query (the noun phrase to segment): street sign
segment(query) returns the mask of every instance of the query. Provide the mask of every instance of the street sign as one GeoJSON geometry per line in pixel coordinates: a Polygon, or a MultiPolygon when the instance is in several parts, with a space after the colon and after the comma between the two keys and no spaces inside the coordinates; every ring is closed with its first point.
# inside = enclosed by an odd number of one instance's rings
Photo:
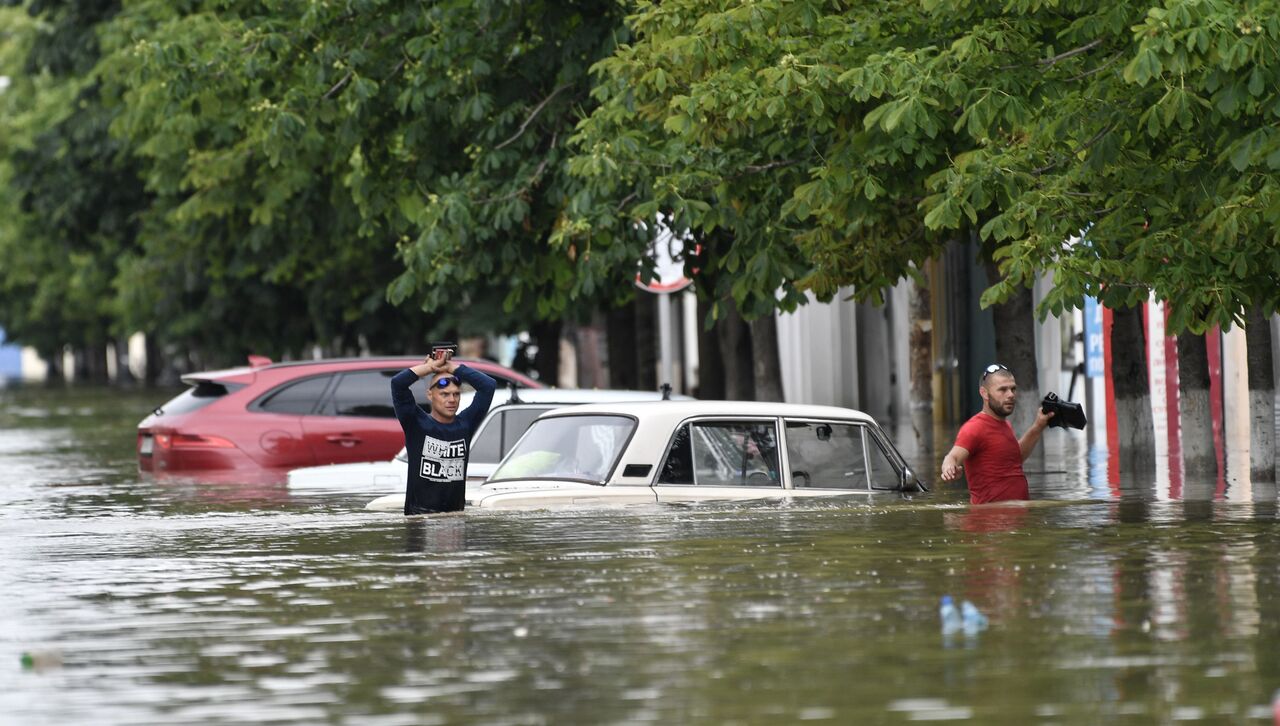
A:
{"type": "Polygon", "coordinates": [[[685,277],[683,260],[678,259],[685,248],[686,241],[690,241],[687,236],[678,236],[666,225],[664,216],[659,214],[653,225],[655,233],[650,249],[651,255],[655,262],[655,278],[644,282],[641,272],[637,272],[635,284],[641,289],[653,293],[672,293],[681,291],[692,284],[692,280],[685,277]]]}
{"type": "Polygon", "coordinates": [[[1086,297],[1084,311],[1085,374],[1089,378],[1099,378],[1104,376],[1104,341],[1102,308],[1096,299],[1086,297]]]}

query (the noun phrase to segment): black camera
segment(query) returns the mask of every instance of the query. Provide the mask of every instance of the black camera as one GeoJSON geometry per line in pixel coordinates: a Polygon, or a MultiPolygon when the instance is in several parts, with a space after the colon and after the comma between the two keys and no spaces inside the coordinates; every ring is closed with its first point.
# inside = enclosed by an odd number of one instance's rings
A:
{"type": "Polygon", "coordinates": [[[444,358],[446,353],[456,357],[458,351],[458,347],[456,343],[452,342],[434,342],[431,347],[431,357],[435,359],[440,359],[444,358]]]}
{"type": "Polygon", "coordinates": [[[1049,392],[1041,402],[1042,412],[1054,414],[1048,425],[1052,427],[1084,429],[1087,424],[1087,418],[1081,404],[1060,400],[1055,393],[1049,392]]]}

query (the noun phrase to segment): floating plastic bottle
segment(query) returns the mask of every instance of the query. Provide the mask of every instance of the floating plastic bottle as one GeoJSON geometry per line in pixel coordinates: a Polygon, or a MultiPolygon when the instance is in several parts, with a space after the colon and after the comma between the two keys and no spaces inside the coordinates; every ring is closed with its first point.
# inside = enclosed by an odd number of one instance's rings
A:
{"type": "Polygon", "coordinates": [[[963,628],[963,619],[960,610],[957,608],[953,599],[950,595],[945,595],[941,598],[939,610],[942,631],[944,635],[949,635],[955,633],[963,628]]]}
{"type": "Polygon", "coordinates": [[[31,651],[23,652],[20,657],[20,663],[23,670],[42,671],[58,668],[62,665],[62,658],[60,652],[53,650],[47,650],[43,651],[31,651]]]}
{"type": "Polygon", "coordinates": [[[961,606],[961,616],[962,628],[966,634],[973,634],[986,629],[988,625],[988,620],[971,601],[965,600],[961,606]]]}

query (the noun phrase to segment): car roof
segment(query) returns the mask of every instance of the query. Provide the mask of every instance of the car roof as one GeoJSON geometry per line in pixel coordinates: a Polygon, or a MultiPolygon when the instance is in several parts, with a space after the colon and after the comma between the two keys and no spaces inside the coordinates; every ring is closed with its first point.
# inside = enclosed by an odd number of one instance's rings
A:
{"type": "Polygon", "coordinates": [[[831,406],[774,402],[687,400],[671,400],[667,401],[637,401],[610,403],[586,404],[561,411],[549,412],[542,418],[564,415],[613,414],[633,415],[645,419],[681,419],[700,416],[733,417],[739,416],[758,417],[772,417],[785,416],[794,418],[845,419],[874,423],[874,419],[866,413],[853,409],[831,406]]]}
{"type": "MultiPolygon", "coordinates": [[[[180,379],[189,385],[202,381],[221,381],[225,379],[238,379],[242,382],[250,382],[259,373],[311,367],[324,368],[329,371],[355,370],[388,366],[407,367],[422,362],[426,356],[402,355],[394,356],[345,357],[276,362],[260,366],[243,366],[183,374],[180,379]]],[[[456,362],[484,372],[498,372],[505,378],[517,377],[522,391],[537,390],[528,386],[542,385],[532,379],[492,361],[463,358],[454,358],[456,362]]],[[[500,388],[509,386],[507,380],[498,381],[500,388]]]]}
{"type": "MultiPolygon", "coordinates": [[[[577,404],[646,401],[661,401],[663,394],[659,391],[612,389],[575,389],[546,388],[542,389],[518,389],[516,400],[509,401],[509,405],[528,404],[577,404]]],[[[671,394],[671,400],[695,400],[691,397],[679,394],[671,394]]]]}
{"type": "MultiPolygon", "coordinates": [[[[519,388],[514,391],[508,386],[500,385],[495,391],[489,414],[501,409],[508,409],[525,404],[541,406],[550,405],[556,407],[592,403],[652,401],[661,401],[661,393],[656,391],[613,389],[555,389],[545,388],[539,389],[519,388]]],[[[459,410],[465,410],[474,399],[475,392],[470,390],[462,393],[460,397],[459,410]]],[[[680,394],[672,394],[672,401],[681,400],[691,401],[696,399],[680,394]]]]}

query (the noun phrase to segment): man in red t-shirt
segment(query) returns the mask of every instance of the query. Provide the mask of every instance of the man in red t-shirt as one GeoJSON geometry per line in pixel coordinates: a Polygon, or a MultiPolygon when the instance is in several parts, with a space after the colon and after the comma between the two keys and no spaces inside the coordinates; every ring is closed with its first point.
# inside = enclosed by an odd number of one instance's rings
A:
{"type": "Polygon", "coordinates": [[[1010,500],[1029,500],[1028,482],[1021,466],[1039,441],[1053,414],[1038,410],[1037,419],[1021,438],[1017,439],[1007,418],[1016,406],[1017,386],[1013,373],[1000,363],[988,366],[980,379],[979,393],[983,401],[982,410],[967,421],[958,432],[955,444],[943,461],[941,475],[942,481],[952,481],[958,478],[968,462],[967,477],[971,503],[976,504],[1010,500]]]}

